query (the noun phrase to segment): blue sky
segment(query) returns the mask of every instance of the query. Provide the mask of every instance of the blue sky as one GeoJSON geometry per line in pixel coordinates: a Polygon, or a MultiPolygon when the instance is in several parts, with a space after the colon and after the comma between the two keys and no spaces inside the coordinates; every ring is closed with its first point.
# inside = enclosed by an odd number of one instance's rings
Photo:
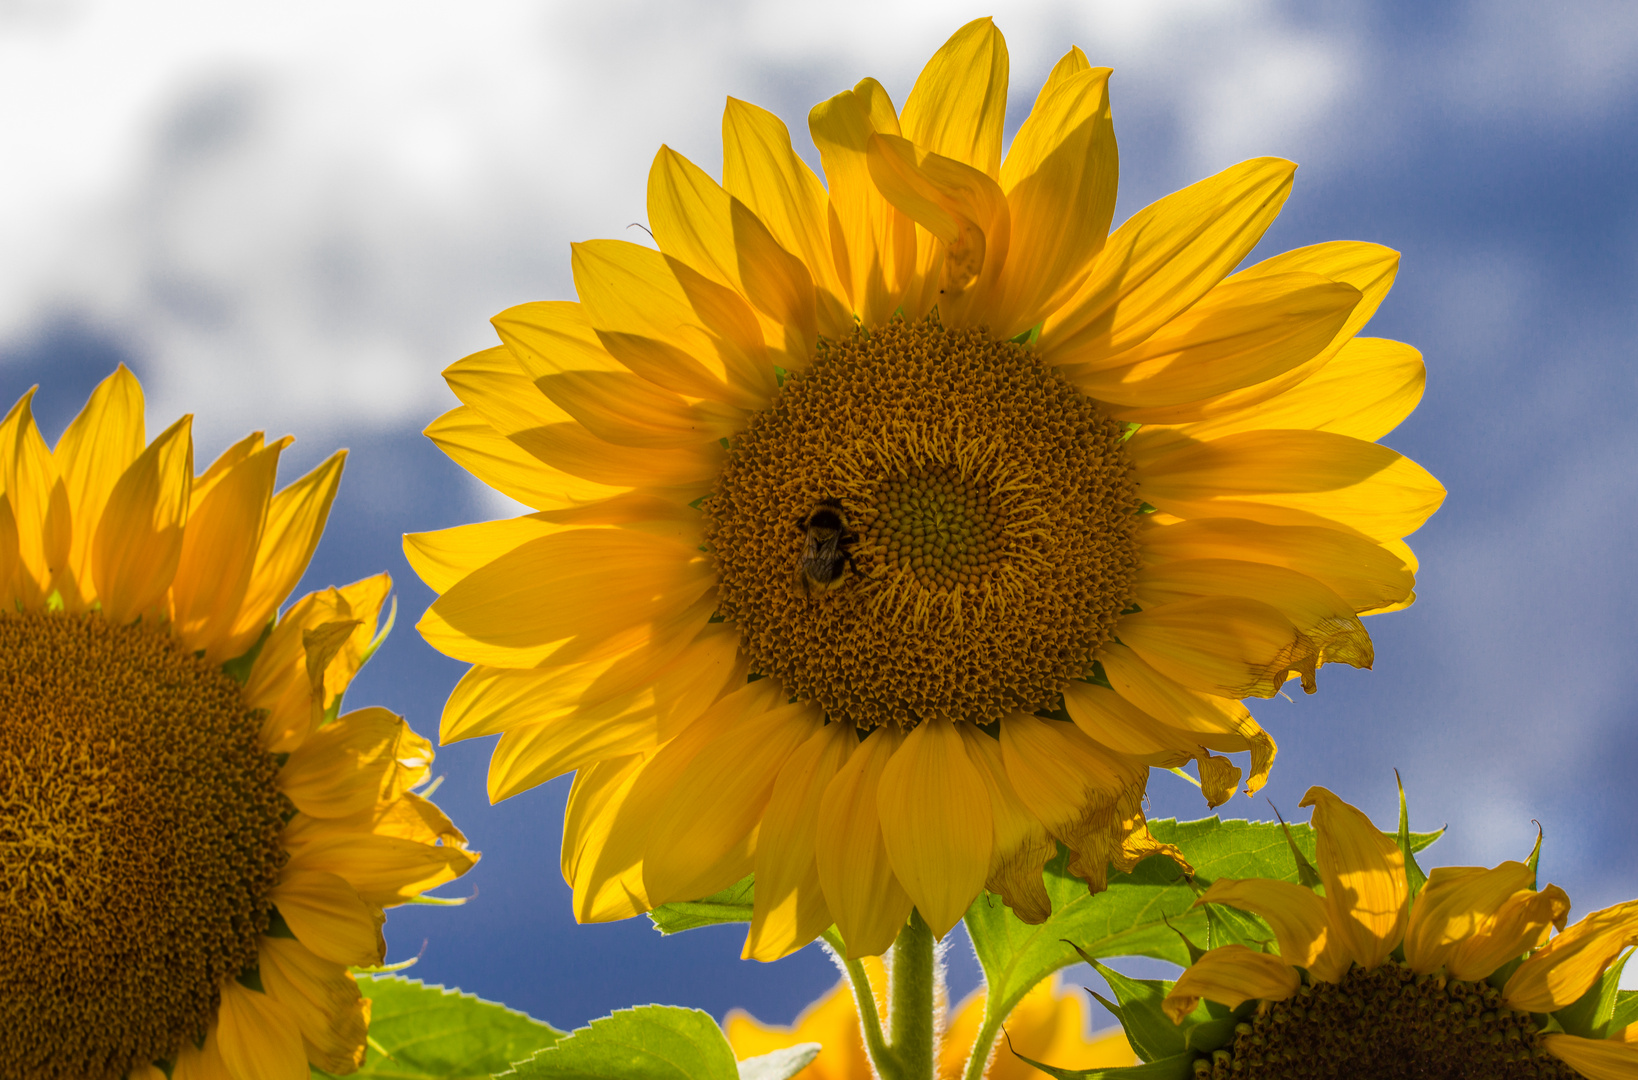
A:
{"type": "MultiPolygon", "coordinates": [[[[417,432],[452,401],[437,371],[492,340],[486,318],[522,300],[571,297],[566,244],[641,222],[647,162],[662,141],[715,170],[722,99],[731,93],[774,109],[802,135],[807,107],[868,73],[901,99],[927,56],[966,18],[993,13],[1012,49],[1011,124],[1021,121],[1049,65],[1072,43],[1109,66],[1123,176],[1119,219],[1159,196],[1251,155],[1278,154],[1302,163],[1286,210],[1253,258],[1327,239],[1375,240],[1404,252],[1398,283],[1367,332],[1416,344],[1430,373],[1424,405],[1385,442],[1426,464],[1451,491],[1445,507],[1412,541],[1423,561],[1415,608],[1371,621],[1377,669],[1324,668],[1318,696],[1254,705],[1283,748],[1266,794],[1290,816],[1308,784],[1326,784],[1386,822],[1393,809],[1393,768],[1405,775],[1415,827],[1451,826],[1433,861],[1470,864],[1523,856],[1543,822],[1545,876],[1566,888],[1580,913],[1638,894],[1638,839],[1629,794],[1638,771],[1638,572],[1631,557],[1638,520],[1638,8],[1621,2],[1296,5],[1214,2],[941,5],[880,1],[791,7],[772,3],[416,3],[233,5],[167,0],[130,11],[106,0],[0,6],[0,129],[10,150],[0,185],[0,396],[8,403],[38,381],[41,423],[51,438],[116,361],[131,364],[149,389],[151,429],[193,410],[204,458],[253,427],[297,434],[287,478],[341,445],[352,448],[346,479],[306,589],[389,569],[399,584],[400,626],[348,699],[391,706],[429,735],[460,667],[426,648],[412,628],[430,597],[401,559],[398,534],[518,512],[446,461],[417,432]]],[[[393,960],[423,954],[414,972],[573,1026],[618,1006],[656,1000],[785,1021],[836,977],[813,949],[772,966],[741,962],[732,930],[659,939],[645,921],[577,928],[556,866],[564,780],[490,808],[484,795],[487,740],[443,749],[439,797],[485,858],[453,892],[477,894],[465,908],[394,911],[386,928],[393,960]]],[[[1160,774],[1150,783],[1154,816],[1203,816],[1197,792],[1160,774]]],[[[958,990],[977,977],[960,944],[951,955],[958,990]]],[[[1267,817],[1267,803],[1239,799],[1223,813],[1267,817]]]]}

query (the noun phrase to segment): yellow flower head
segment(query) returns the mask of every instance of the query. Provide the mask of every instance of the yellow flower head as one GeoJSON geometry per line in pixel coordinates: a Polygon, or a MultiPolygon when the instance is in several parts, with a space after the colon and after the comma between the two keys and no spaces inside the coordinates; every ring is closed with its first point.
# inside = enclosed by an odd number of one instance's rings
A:
{"type": "Polygon", "coordinates": [[[1209,801],[1228,799],[1243,773],[1221,754],[1250,751],[1248,792],[1263,784],[1276,748],[1241,702],[1333,661],[1369,667],[1373,652],[1359,616],[1410,604],[1416,560],[1402,541],[1438,507],[1444,491],[1420,466],[1374,442],[1411,412],[1424,384],[1420,355],[1398,342],[1355,337],[1388,291],[1398,255],[1371,243],[1334,242],[1279,255],[1231,275],[1279,211],[1296,167],[1276,158],[1239,164],[1144,209],[1110,235],[1118,164],[1104,70],[1073,48],[1054,68],[1003,159],[1008,69],[1004,39],[987,18],[965,26],[930,60],[900,111],[870,78],[815,107],[808,118],[825,180],[808,169],[776,116],[731,98],[724,116],[721,182],[667,147],[655,158],[647,191],[654,247],[604,239],[573,247],[577,302],[528,303],[495,317],[502,345],[459,361],[445,375],[461,402],[427,433],[474,475],[539,512],[406,538],[409,561],[439,596],[418,626],[435,648],[474,665],[445,706],[443,741],[500,733],[488,782],[497,800],[574,770],[562,859],[579,920],[603,920],[714,892],[755,871],[755,906],[746,955],[773,960],[835,923],[855,957],[886,949],[914,905],[941,936],[986,886],[1032,922],[1049,914],[1039,870],[1061,840],[1091,887],[1156,849],[1140,811],[1148,768],[1197,761],[1209,801]]]}
{"type": "Polygon", "coordinates": [[[308,595],[277,614],[315,550],[341,474],[343,452],[276,493],[273,478],[286,439],[265,446],[260,432],[237,443],[195,477],[189,417],[146,441],[142,388],[123,366],[100,385],[52,450],[40,438],[26,394],[0,423],[0,1057],[7,1075],[37,1080],[162,1080],[168,1062],[173,1080],[303,1080],[311,1065],[342,1074],[362,1063],[369,1009],[347,968],[383,963],[382,910],[465,873],[477,860],[448,818],[413,790],[426,779],[433,750],[398,717],[378,707],[339,714],[343,691],[385,633],[376,629],[391,585],[386,575],[308,595]]]}
{"type": "MultiPolygon", "coordinates": [[[[1122,1067],[1139,1063],[1124,1034],[1118,1027],[1088,1039],[1085,997],[1064,990],[1055,976],[1038,984],[1015,1006],[1006,1023],[1007,1041],[996,1049],[983,1075],[991,1080],[1031,1080],[1042,1075],[1008,1050],[1070,1070],[1122,1067]]],[[[724,1027],[737,1057],[741,1060],[804,1043],[818,1043],[822,1048],[815,1060],[792,1080],[872,1080],[873,1075],[861,1036],[859,1019],[849,982],[844,978],[830,992],[804,1010],[790,1027],[765,1025],[740,1009],[729,1012],[724,1027]]],[[[942,1080],[958,1080],[982,1022],[984,999],[982,988],[967,997],[953,1012],[939,1045],[938,1074],[942,1080]]],[[[876,1005],[879,1014],[885,1014],[885,1002],[878,991],[887,985],[883,964],[871,957],[863,962],[872,987],[878,989],[876,1005]]]]}
{"type": "Polygon", "coordinates": [[[1195,1065],[1197,1075],[1253,1080],[1320,1075],[1435,1076],[1486,1078],[1576,1077],[1611,1080],[1638,1076],[1638,1023],[1612,1027],[1609,1016],[1547,1016],[1579,1005],[1621,955],[1638,943],[1638,900],[1596,912],[1565,929],[1571,901],[1555,884],[1536,890],[1533,866],[1511,860],[1496,867],[1436,867],[1412,899],[1404,854],[1365,815],[1318,786],[1302,802],[1312,806],[1322,893],[1287,881],[1218,879],[1201,896],[1199,904],[1223,904],[1262,917],[1274,933],[1276,952],[1258,952],[1237,943],[1210,949],[1182,974],[1166,999],[1165,1012],[1179,1023],[1204,999],[1234,1008],[1255,1000],[1259,1005],[1229,1047],[1195,1065]]]}

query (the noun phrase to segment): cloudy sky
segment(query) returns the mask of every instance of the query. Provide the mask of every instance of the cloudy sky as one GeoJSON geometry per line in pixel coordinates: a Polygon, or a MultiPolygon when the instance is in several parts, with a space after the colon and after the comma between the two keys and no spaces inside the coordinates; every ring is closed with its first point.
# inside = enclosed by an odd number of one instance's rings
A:
{"type": "MultiPolygon", "coordinates": [[[[1368,332],[1415,343],[1429,365],[1425,404],[1388,442],[1428,466],[1451,490],[1445,508],[1412,541],[1424,561],[1415,608],[1371,621],[1377,670],[1325,669],[1317,697],[1256,706],[1283,749],[1268,794],[1289,816],[1307,785],[1321,782],[1389,821],[1395,766],[1404,774],[1417,827],[1451,826],[1434,862],[1475,863],[1522,857],[1543,822],[1545,871],[1584,911],[1638,895],[1638,832],[1630,806],[1638,762],[1638,543],[1638,7],[1626,1],[1299,4],[1232,0],[1123,0],[959,5],[873,0],[805,4],[625,1],[446,4],[415,0],[217,4],[196,0],[0,0],[0,405],[38,381],[41,424],[53,439],[93,385],[122,359],[145,380],[152,429],[192,411],[204,459],[250,428],[297,434],[288,477],[344,444],[354,455],[308,588],[389,569],[400,585],[401,627],[357,685],[354,703],[384,702],[429,734],[460,667],[431,653],[411,628],[430,598],[400,557],[397,534],[516,512],[446,461],[417,432],[453,401],[436,373],[493,340],[487,317],[522,300],[572,297],[566,245],[643,222],[646,166],[662,142],[716,171],[722,102],[729,93],[774,109],[801,135],[810,105],[870,74],[901,101],[924,60],[963,21],[992,13],[1010,41],[1015,127],[1052,62],[1074,43],[1108,66],[1123,166],[1119,219],[1163,194],[1247,157],[1274,153],[1302,163],[1287,209],[1253,258],[1327,239],[1375,240],[1405,253],[1397,285],[1368,332]]],[[[482,792],[488,745],[473,741],[443,751],[441,800],[484,853],[465,909],[395,912],[387,926],[393,959],[423,954],[415,972],[572,1026],[621,1005],[657,1000],[785,1020],[835,978],[813,949],[770,967],[738,961],[735,933],[708,931],[660,941],[644,922],[576,928],[556,868],[563,781],[489,808],[482,792]]],[[[1150,785],[1155,816],[1202,816],[1197,793],[1163,774],[1150,785]]],[[[1267,804],[1236,799],[1223,812],[1267,817],[1267,804]]],[[[954,979],[970,986],[974,966],[957,953],[954,979]]]]}

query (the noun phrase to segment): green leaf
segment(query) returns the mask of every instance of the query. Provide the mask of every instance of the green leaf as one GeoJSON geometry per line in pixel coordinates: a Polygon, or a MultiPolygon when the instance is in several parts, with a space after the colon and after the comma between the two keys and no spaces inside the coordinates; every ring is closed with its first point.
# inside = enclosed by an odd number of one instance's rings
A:
{"type": "Polygon", "coordinates": [[[802,1043],[738,1062],[738,1080],[788,1080],[809,1065],[821,1050],[820,1043],[802,1043]]]}
{"type": "Polygon", "coordinates": [[[1062,1069],[1034,1060],[1013,1050],[1014,1056],[1043,1072],[1060,1080],[1193,1080],[1193,1063],[1197,1055],[1191,1052],[1134,1066],[1077,1070],[1062,1069]]]}
{"type": "MultiPolygon", "coordinates": [[[[370,1045],[364,1065],[350,1076],[362,1080],[483,1080],[563,1038],[559,1031],[520,1012],[463,993],[396,976],[358,977],[360,991],[371,1000],[370,1045]]],[[[313,1075],[323,1077],[330,1075],[314,1068],[313,1075]]]]}
{"type": "Polygon", "coordinates": [[[650,1005],[617,1011],[573,1032],[527,1061],[519,1062],[507,1077],[559,1080],[739,1080],[739,1071],[730,1045],[715,1021],[702,1011],[671,1006],[650,1005]]]}
{"type": "Polygon", "coordinates": [[[1579,1000],[1552,1014],[1569,1034],[1592,1039],[1606,1039],[1614,1028],[1613,1022],[1621,974],[1630,955],[1629,951],[1616,960],[1579,1000]]]}
{"type": "Polygon", "coordinates": [[[1609,1025],[1609,1031],[1618,1031],[1633,1023],[1638,1022],[1638,990],[1618,990],[1609,1025]]]}
{"type": "Polygon", "coordinates": [[[749,922],[752,916],[754,875],[749,875],[734,885],[702,900],[663,904],[648,913],[650,920],[660,933],[667,935],[705,926],[749,922]]]}
{"type": "MultiPolygon", "coordinates": [[[[1032,987],[1056,970],[1077,962],[1076,945],[1092,957],[1142,955],[1186,965],[1190,957],[1178,933],[1198,941],[1208,941],[1212,924],[1204,909],[1195,909],[1196,890],[1221,877],[1298,881],[1297,854],[1310,861],[1314,858],[1314,836],[1310,825],[1283,826],[1272,822],[1223,821],[1215,817],[1189,822],[1166,819],[1148,823],[1155,839],[1178,846],[1195,869],[1194,888],[1173,861],[1158,854],[1142,861],[1131,874],[1111,873],[1109,889],[1090,896],[1084,883],[1067,874],[1068,853],[1064,849],[1047,865],[1044,880],[1054,911],[1047,921],[1034,927],[1022,922],[994,894],[980,894],[964,919],[988,986],[986,1024],[1006,1016],[1032,987]]],[[[1440,833],[1410,833],[1411,847],[1418,851],[1434,841],[1440,833]]],[[[1215,920],[1233,933],[1249,934],[1255,923],[1233,923],[1225,916],[1215,920]]]]}

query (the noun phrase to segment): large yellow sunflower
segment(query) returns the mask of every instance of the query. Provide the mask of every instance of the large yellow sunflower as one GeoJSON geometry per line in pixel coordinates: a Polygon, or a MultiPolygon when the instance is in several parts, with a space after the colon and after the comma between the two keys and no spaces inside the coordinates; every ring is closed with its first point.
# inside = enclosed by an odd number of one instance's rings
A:
{"type": "Polygon", "coordinates": [[[915,907],[942,936],[986,885],[1032,922],[1048,914],[1039,870],[1061,840],[1090,887],[1155,849],[1139,812],[1148,768],[1197,761],[1210,800],[1227,799],[1242,773],[1219,753],[1250,751],[1248,791],[1263,783],[1276,748],[1241,702],[1333,661],[1368,667],[1373,651],[1359,616],[1410,604],[1415,560],[1403,541],[1437,508],[1444,491],[1421,467],[1377,443],[1420,399],[1423,363],[1410,346],[1355,336],[1387,293],[1398,256],[1372,243],[1331,242],[1277,256],[1231,275],[1279,211],[1296,166],[1275,158],[1242,163],[1145,208],[1110,235],[1117,158],[1104,70],[1073,48],[1056,66],[1002,160],[1008,57],[999,31],[985,19],[962,28],[928,63],[899,113],[873,79],[816,106],[809,119],[826,182],[808,170],[776,116],[731,98],[724,117],[722,182],[663,147],[648,180],[653,247],[605,239],[573,247],[578,302],[527,303],[495,317],[502,345],[454,363],[445,376],[462,403],[428,428],[429,437],[474,475],[539,512],[407,537],[409,561],[439,596],[418,626],[435,648],[474,665],[452,694],[441,722],[444,742],[500,733],[488,782],[494,800],[575,770],[561,859],[579,920],[607,920],[720,889],[755,870],[755,910],[745,954],[773,960],[836,924],[853,956],[881,953],[915,907]]]}
{"type": "Polygon", "coordinates": [[[1194,1066],[1196,1075],[1251,1080],[1312,1077],[1446,1077],[1452,1080],[1504,1080],[1541,1077],[1627,1080],[1638,1075],[1638,1022],[1595,1037],[1568,1033],[1555,1014],[1577,1003],[1638,940],[1638,900],[1594,912],[1566,930],[1570,900],[1555,884],[1536,890],[1534,867],[1513,860],[1494,867],[1436,867],[1412,900],[1404,855],[1363,813],[1317,786],[1302,801],[1312,806],[1322,895],[1292,882],[1259,879],[1214,881],[1198,902],[1228,905],[1263,917],[1275,935],[1277,952],[1258,952],[1236,943],[1209,950],[1181,975],[1165,1001],[1166,1013],[1180,1023],[1203,998],[1233,1008],[1255,999],[1259,1006],[1231,1045],[1194,1066]]]}
{"type": "Polygon", "coordinates": [[[40,438],[25,394],[0,425],[0,1056],[6,1076],[35,1080],[164,1080],[163,1062],[172,1080],[303,1080],[312,1065],[345,1074],[362,1062],[369,1011],[347,968],[383,962],[382,911],[463,874],[477,859],[447,817],[413,790],[427,778],[432,746],[381,707],[340,714],[343,691],[380,640],[376,627],[391,584],[385,575],[307,595],[277,614],[315,550],[340,477],[344,452],[275,493],[276,463],[289,438],[265,446],[260,432],[241,440],[196,478],[188,416],[147,442],[141,386],[123,366],[98,387],[52,450],[40,438]]]}
{"type": "MultiPolygon", "coordinates": [[[[982,1075],[989,1080],[1031,1080],[1042,1075],[1009,1050],[1071,1070],[1130,1066],[1139,1062],[1120,1027],[1086,1037],[1090,1021],[1084,997],[1063,988],[1055,976],[1040,983],[1023,998],[1008,1017],[1006,1046],[997,1050],[982,1075]]],[[[804,1043],[818,1043],[822,1048],[815,1060],[791,1080],[873,1080],[874,1076],[861,1034],[860,1021],[849,980],[844,978],[826,995],[806,1008],[789,1027],[765,1025],[743,1010],[732,1010],[723,1025],[737,1057],[741,1060],[804,1043]]],[[[984,993],[982,988],[967,996],[955,1009],[941,1038],[936,1073],[941,1080],[959,1080],[983,1019],[984,993]]],[[[863,963],[875,993],[878,1019],[887,1012],[884,990],[888,983],[884,966],[872,957],[863,963]]]]}

